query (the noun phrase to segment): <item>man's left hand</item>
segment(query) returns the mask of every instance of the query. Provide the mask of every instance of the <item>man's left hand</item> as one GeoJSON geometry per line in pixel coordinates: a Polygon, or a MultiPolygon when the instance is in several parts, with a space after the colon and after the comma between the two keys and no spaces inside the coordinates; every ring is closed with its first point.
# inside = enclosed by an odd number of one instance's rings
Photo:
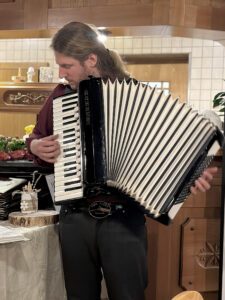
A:
{"type": "Polygon", "coordinates": [[[216,167],[210,167],[212,168],[207,168],[203,173],[195,182],[194,186],[191,187],[191,193],[195,195],[196,195],[198,191],[203,192],[205,192],[211,188],[211,184],[210,184],[214,176],[218,171],[218,168],[216,167]]]}

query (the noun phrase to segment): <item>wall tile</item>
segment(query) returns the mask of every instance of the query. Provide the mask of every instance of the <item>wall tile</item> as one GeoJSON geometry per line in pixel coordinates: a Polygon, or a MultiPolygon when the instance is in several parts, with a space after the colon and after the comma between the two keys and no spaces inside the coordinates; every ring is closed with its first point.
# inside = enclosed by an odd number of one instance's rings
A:
{"type": "Polygon", "coordinates": [[[224,72],[223,68],[212,68],[212,78],[217,79],[222,79],[224,75],[223,74],[223,70],[224,72]]]}
{"type": "Polygon", "coordinates": [[[153,38],[152,41],[152,47],[155,48],[153,47],[160,48],[161,48],[162,44],[162,39],[160,38],[153,38]]]}
{"type": "Polygon", "coordinates": [[[223,60],[224,62],[223,57],[213,57],[212,66],[214,68],[221,68],[223,65],[223,60]]]}
{"type": "Polygon", "coordinates": [[[192,57],[202,57],[202,55],[203,49],[200,47],[195,47],[193,48],[192,49],[192,57]]]}
{"type": "Polygon", "coordinates": [[[191,71],[191,78],[194,79],[200,79],[202,76],[202,69],[200,68],[192,68],[191,71]]]}
{"type": "Polygon", "coordinates": [[[222,79],[220,80],[213,79],[212,82],[212,89],[215,90],[222,90],[223,86],[223,82],[222,79]]]}
{"type": "Polygon", "coordinates": [[[191,90],[189,95],[189,99],[191,100],[195,100],[199,101],[200,97],[200,91],[201,93],[200,89],[196,90],[191,90]]]}
{"type": "Polygon", "coordinates": [[[207,90],[201,90],[201,104],[203,100],[203,102],[206,102],[208,101],[209,103],[211,100],[211,92],[207,90]]]}
{"type": "Polygon", "coordinates": [[[202,68],[201,71],[201,78],[206,79],[208,79],[212,77],[212,69],[210,68],[202,68]]]}
{"type": "Polygon", "coordinates": [[[163,47],[167,48],[171,48],[172,44],[172,39],[170,38],[162,38],[162,47],[165,48],[163,47]]]}
{"type": "Polygon", "coordinates": [[[212,81],[209,79],[202,79],[201,82],[201,89],[204,90],[210,90],[211,89],[212,81]]]}
{"type": "MultiPolygon", "coordinates": [[[[124,41],[124,48],[127,49],[131,49],[133,45],[133,40],[130,38],[125,38],[124,41]]],[[[144,41],[145,43],[145,40],[144,41]]],[[[144,47],[144,44],[143,45],[144,47]]]]}
{"type": "Polygon", "coordinates": [[[217,47],[213,47],[213,56],[216,57],[220,57],[224,56],[224,48],[220,46],[215,46],[217,47]]]}
{"type": "Polygon", "coordinates": [[[212,68],[212,57],[203,57],[202,60],[202,66],[206,68],[212,68]]]}
{"type": "Polygon", "coordinates": [[[135,47],[136,48],[142,49],[143,47],[143,42],[142,38],[134,38],[133,43],[133,44],[135,47]]]}
{"type": "Polygon", "coordinates": [[[190,63],[192,68],[201,68],[202,66],[202,58],[197,58],[192,56],[192,53],[190,56],[190,63]]]}
{"type": "Polygon", "coordinates": [[[202,56],[203,57],[212,57],[213,55],[213,47],[203,47],[202,56]]]}
{"type": "Polygon", "coordinates": [[[193,39],[192,45],[194,46],[192,47],[202,47],[203,43],[204,42],[200,39],[193,39]]]}
{"type": "Polygon", "coordinates": [[[200,79],[191,79],[190,84],[190,90],[199,90],[201,86],[200,87],[201,81],[200,79]]]}

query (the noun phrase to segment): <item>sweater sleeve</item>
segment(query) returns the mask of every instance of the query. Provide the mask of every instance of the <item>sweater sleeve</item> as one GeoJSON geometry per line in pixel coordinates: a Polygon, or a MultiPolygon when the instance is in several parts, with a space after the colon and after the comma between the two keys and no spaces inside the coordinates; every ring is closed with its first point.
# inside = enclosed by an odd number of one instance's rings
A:
{"type": "Polygon", "coordinates": [[[41,165],[46,165],[51,167],[52,165],[39,159],[38,157],[32,154],[30,150],[30,145],[33,139],[39,139],[53,134],[53,99],[56,97],[63,95],[65,90],[65,86],[59,83],[48,98],[43,106],[40,111],[37,118],[37,122],[35,126],[31,135],[26,139],[26,143],[28,151],[33,155],[34,159],[34,161],[41,165]]]}

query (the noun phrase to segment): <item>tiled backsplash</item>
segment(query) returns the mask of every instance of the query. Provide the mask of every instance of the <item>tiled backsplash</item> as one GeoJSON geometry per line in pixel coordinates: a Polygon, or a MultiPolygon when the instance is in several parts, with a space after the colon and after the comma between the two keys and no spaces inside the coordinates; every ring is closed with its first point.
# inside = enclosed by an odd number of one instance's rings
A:
{"type": "MultiPolygon", "coordinates": [[[[141,37],[109,37],[106,43],[108,48],[115,49],[121,54],[142,54],[189,53],[189,73],[188,96],[188,103],[193,107],[197,109],[212,109],[212,100],[215,94],[220,91],[225,90],[225,61],[225,53],[224,46],[219,43],[208,40],[172,37],[152,37],[145,36],[141,37]]],[[[51,39],[0,39],[0,62],[48,62],[53,70],[53,80],[58,82],[58,68],[54,61],[54,56],[50,47],[51,39]]]]}

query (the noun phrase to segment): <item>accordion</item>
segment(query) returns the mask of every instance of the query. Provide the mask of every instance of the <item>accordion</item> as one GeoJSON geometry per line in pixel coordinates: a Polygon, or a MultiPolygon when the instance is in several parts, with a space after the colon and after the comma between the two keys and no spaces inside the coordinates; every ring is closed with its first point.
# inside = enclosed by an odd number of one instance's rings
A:
{"type": "Polygon", "coordinates": [[[67,201],[72,201],[95,194],[99,194],[103,190],[107,190],[111,193],[115,192],[128,197],[129,201],[134,201],[146,214],[162,223],[168,224],[175,216],[184,201],[190,193],[190,188],[203,171],[210,163],[213,157],[223,144],[223,134],[212,122],[196,112],[186,104],[173,99],[157,89],[152,89],[149,85],[134,81],[105,81],[99,78],[91,78],[81,82],[77,93],[66,94],[53,100],[53,122],[54,134],[58,134],[61,148],[61,154],[54,166],[55,178],[55,204],[61,204],[67,201]]]}

